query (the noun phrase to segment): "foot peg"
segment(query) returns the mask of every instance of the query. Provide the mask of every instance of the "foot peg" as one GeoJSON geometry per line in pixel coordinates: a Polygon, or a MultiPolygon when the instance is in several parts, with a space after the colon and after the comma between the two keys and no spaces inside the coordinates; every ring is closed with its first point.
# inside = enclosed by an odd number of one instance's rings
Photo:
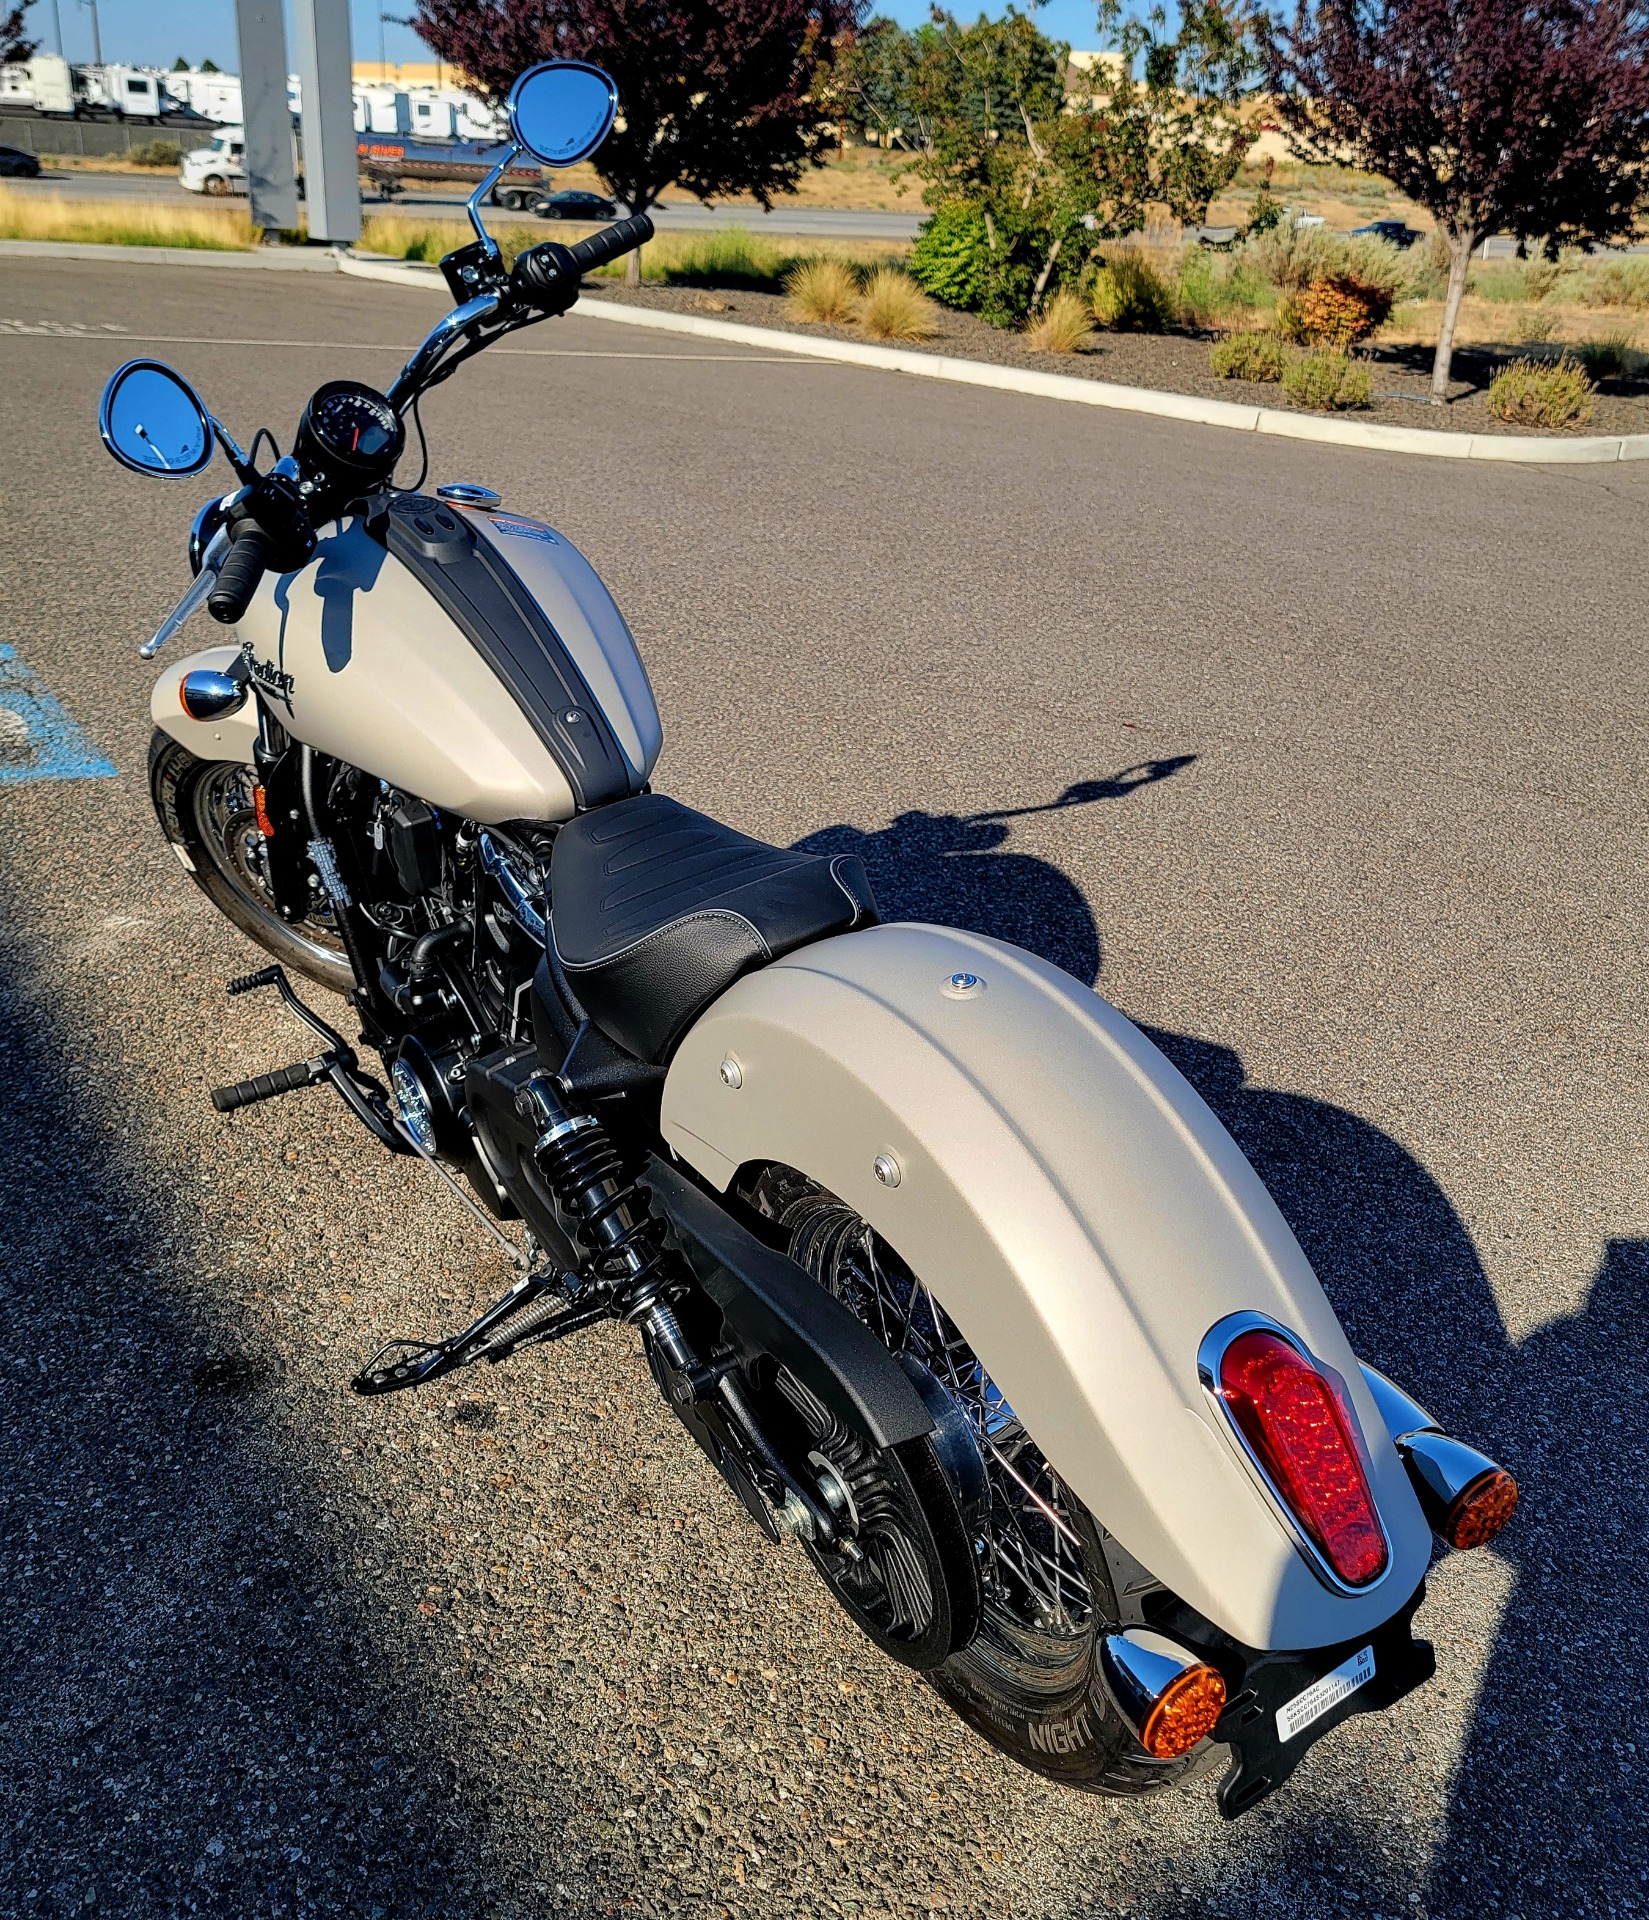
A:
{"type": "Polygon", "coordinates": [[[214,1089],[211,1095],[212,1104],[218,1112],[226,1114],[248,1105],[274,1098],[329,1078],[333,1067],[338,1063],[337,1055],[330,1052],[235,1084],[214,1089]]]}
{"type": "Polygon", "coordinates": [[[356,1117],[390,1151],[405,1155],[415,1151],[397,1128],[386,1090],[362,1071],[356,1054],[341,1034],[304,1003],[291,986],[283,968],[277,965],[229,981],[226,991],[232,997],[273,986],[289,1010],[328,1044],[325,1053],[212,1092],[212,1103],[223,1114],[328,1079],[356,1117]]]}
{"type": "Polygon", "coordinates": [[[360,1395],[376,1395],[413,1387],[483,1361],[496,1365],[529,1346],[557,1340],[611,1316],[606,1306],[562,1306],[563,1286],[540,1275],[526,1275],[466,1329],[447,1341],[431,1344],[409,1339],[391,1340],[375,1354],[349,1384],[360,1395]]]}

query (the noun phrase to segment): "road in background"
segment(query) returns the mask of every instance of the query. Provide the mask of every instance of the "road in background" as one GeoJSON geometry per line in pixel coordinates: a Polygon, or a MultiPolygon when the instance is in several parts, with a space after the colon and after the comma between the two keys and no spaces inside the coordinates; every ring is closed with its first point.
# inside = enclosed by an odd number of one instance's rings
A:
{"type": "Polygon", "coordinates": [[[1649,465],[1529,469],[1362,455],[565,320],[467,368],[426,402],[436,479],[483,479],[576,539],[609,579],[645,650],[667,723],[659,787],[759,835],[862,853],[886,915],[956,921],[1029,945],[1090,980],[1150,1031],[1234,1130],[1300,1235],[1363,1354],[1520,1475],[1526,1503],[1499,1551],[1441,1562],[1420,1620],[1440,1653],[1436,1684],[1325,1739],[1281,1793],[1228,1827],[1205,1785],[1143,1805],[1082,1799],[1011,1768],[854,1633],[794,1549],[768,1549],[657,1403],[628,1333],[604,1330],[419,1394],[360,1402],[344,1382],[381,1339],[457,1326],[507,1278],[490,1244],[421,1169],[380,1156],[323,1090],[220,1120],[206,1090],[302,1053],[304,1037],[264,999],[225,1001],[221,982],[258,962],[166,852],[144,789],[151,680],[134,649],[179,592],[196,486],[143,481],[109,462],[93,427],[101,382],[132,353],[172,359],[243,439],[263,420],[285,441],[310,388],[340,374],[382,382],[439,310],[430,296],[376,283],[10,260],[1,397],[8,564],[0,633],[119,774],[0,790],[0,1088],[6,1140],[0,1568],[11,1619],[0,1726],[0,1911],[480,1916],[743,1915],[1545,1916],[1636,1912],[1649,1871],[1638,1734],[1617,1686],[1644,1663],[1649,1235],[1643,801],[1649,770],[1639,570],[1649,465]]]}
{"type": "MultiPolygon", "coordinates": [[[[711,207],[677,198],[652,211],[659,230],[687,232],[741,226],[757,232],[796,237],[868,239],[897,242],[914,238],[923,213],[913,194],[910,213],[776,205],[769,213],[757,207],[711,207]]],[[[142,174],[61,170],[43,174],[39,180],[7,179],[2,185],[20,192],[92,199],[129,199],[191,205],[245,205],[244,197],[216,201],[184,191],[173,172],[142,174]]],[[[402,212],[426,216],[462,214],[468,188],[410,181],[404,191],[388,202],[363,192],[363,212],[402,212]]],[[[495,209],[488,218],[509,221],[521,218],[495,209]]],[[[557,222],[544,222],[547,235],[554,235],[557,222]]]]}

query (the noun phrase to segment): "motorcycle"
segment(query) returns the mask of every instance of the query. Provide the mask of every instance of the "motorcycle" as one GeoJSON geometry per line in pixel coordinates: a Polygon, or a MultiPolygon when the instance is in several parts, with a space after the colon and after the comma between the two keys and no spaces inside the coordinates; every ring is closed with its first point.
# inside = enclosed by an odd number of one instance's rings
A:
{"type": "MultiPolygon", "coordinates": [[[[635,642],[593,567],[565,536],[469,483],[395,485],[422,394],[500,338],[571,308],[583,275],[650,237],[645,216],[505,260],[482,222],[489,179],[468,204],[475,237],[441,262],[454,302],[385,392],[335,379],[309,398],[286,455],[263,429],[247,453],[172,369],[133,360],[106,387],[100,427],[114,457],[144,474],[195,475],[221,450],[238,485],[199,510],[190,541],[193,583],[141,653],[150,659],[202,604],[237,635],[164,671],[153,692],[152,796],[166,839],[201,889],[276,963],[229,983],[230,994],[273,988],[319,1042],[311,1057],[212,1094],[223,1114],[327,1081],[381,1146],[434,1168],[516,1261],[521,1277],[472,1324],[438,1340],[394,1339],[350,1383],[366,1396],[409,1390],[615,1318],[635,1326],[659,1392],[768,1540],[797,1542],[854,1623],[1015,1762],[1076,1789],[1142,1796],[1223,1767],[1217,1804],[1232,1819],[1279,1787],[1318,1738],[1353,1714],[1389,1707],[1433,1674],[1433,1649],[1413,1632],[1434,1548],[1485,1545],[1512,1516],[1516,1482],[1357,1358],[1277,1205],[1204,1102],[1138,1030],[1089,988],[1024,950],[948,927],[883,923],[860,861],[765,845],[651,789],[661,723],[635,642]],[[296,974],[343,995],[383,1078],[291,984],[296,974]]],[[[617,107],[611,79],[586,64],[550,61],[521,76],[508,101],[511,150],[560,168],[596,151],[617,107]]]]}

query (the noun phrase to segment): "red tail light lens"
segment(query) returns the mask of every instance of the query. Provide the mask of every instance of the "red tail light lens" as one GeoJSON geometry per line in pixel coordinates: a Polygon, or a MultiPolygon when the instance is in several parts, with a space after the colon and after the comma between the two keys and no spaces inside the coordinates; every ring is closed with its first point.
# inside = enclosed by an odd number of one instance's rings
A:
{"type": "Polygon", "coordinates": [[[1388,1549],[1345,1410],[1335,1387],[1278,1333],[1255,1327],[1233,1338],[1220,1361],[1219,1392],[1236,1425],[1284,1503],[1340,1579],[1350,1586],[1368,1585],[1386,1569],[1388,1549]]]}

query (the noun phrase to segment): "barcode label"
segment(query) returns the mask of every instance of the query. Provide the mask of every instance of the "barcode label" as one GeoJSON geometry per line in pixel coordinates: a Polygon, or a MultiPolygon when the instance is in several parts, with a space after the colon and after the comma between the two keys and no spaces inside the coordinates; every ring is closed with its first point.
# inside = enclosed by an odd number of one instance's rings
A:
{"type": "Polygon", "coordinates": [[[1276,1718],[1279,1741],[1285,1743],[1294,1738],[1344,1699],[1367,1683],[1376,1674],[1373,1648],[1364,1648],[1300,1693],[1278,1710],[1276,1718]]]}

